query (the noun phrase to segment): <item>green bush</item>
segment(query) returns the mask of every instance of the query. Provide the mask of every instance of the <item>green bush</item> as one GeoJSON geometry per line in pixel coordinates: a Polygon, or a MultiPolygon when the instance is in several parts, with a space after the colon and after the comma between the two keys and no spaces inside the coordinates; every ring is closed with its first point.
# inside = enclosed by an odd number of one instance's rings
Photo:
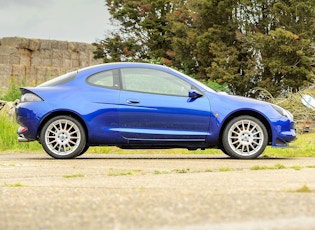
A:
{"type": "Polygon", "coordinates": [[[0,111],[0,151],[4,151],[23,152],[28,152],[33,151],[31,152],[42,150],[41,145],[37,142],[33,142],[19,143],[18,141],[17,130],[19,126],[16,122],[15,120],[15,116],[8,116],[8,112],[5,108],[0,111]]]}
{"type": "Polygon", "coordinates": [[[10,86],[9,90],[5,93],[5,95],[0,97],[1,100],[8,101],[15,101],[15,100],[20,98],[21,95],[20,90],[16,83],[15,82],[14,78],[12,77],[11,76],[10,82],[10,86]]]}

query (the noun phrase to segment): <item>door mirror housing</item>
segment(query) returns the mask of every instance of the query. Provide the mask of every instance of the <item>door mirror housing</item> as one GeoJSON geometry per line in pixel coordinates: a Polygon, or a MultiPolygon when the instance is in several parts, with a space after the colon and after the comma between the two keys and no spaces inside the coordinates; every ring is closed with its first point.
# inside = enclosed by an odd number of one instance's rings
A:
{"type": "Polygon", "coordinates": [[[188,96],[193,99],[195,99],[203,96],[203,94],[202,94],[196,90],[189,90],[189,95],[188,96]]]}

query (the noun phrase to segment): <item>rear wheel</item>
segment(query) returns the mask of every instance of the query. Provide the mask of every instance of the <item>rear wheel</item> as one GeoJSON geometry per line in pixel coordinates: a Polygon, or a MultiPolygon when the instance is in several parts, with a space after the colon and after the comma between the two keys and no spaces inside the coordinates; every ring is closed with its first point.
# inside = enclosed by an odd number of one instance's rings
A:
{"type": "Polygon", "coordinates": [[[58,159],[69,159],[74,158],[80,154],[84,149],[86,145],[86,136],[83,128],[80,122],[78,122],[75,118],[68,116],[58,116],[49,120],[43,127],[40,134],[40,142],[47,153],[51,156],[58,159]]]}
{"type": "Polygon", "coordinates": [[[268,141],[268,134],[266,128],[262,122],[255,117],[247,116],[240,116],[233,119],[228,123],[223,132],[222,141],[223,148],[227,154],[233,158],[246,159],[253,159],[258,157],[265,149],[267,145],[268,141]]]}

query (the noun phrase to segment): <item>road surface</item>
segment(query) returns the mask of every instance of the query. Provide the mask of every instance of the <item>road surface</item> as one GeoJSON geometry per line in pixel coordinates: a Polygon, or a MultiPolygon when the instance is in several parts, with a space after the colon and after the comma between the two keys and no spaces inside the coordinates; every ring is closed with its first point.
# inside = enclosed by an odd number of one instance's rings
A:
{"type": "Polygon", "coordinates": [[[44,153],[0,153],[0,229],[101,229],[150,229],[175,230],[190,229],[194,230],[207,229],[315,229],[315,158],[268,158],[253,160],[232,160],[223,155],[217,155],[133,154],[124,155],[108,154],[85,154],[75,160],[54,160],[44,153]]]}

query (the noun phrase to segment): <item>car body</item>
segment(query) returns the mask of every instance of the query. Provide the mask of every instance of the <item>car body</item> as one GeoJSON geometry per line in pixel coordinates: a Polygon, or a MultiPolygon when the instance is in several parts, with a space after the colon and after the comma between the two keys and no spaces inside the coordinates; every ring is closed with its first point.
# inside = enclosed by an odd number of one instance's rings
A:
{"type": "Polygon", "coordinates": [[[293,117],[291,113],[277,105],[249,98],[231,95],[214,91],[198,81],[186,75],[166,66],[152,64],[120,62],[97,65],[77,70],[53,79],[36,87],[28,88],[21,88],[22,97],[16,109],[17,122],[21,125],[18,130],[19,141],[39,141],[47,153],[54,158],[73,158],[83,154],[91,146],[117,146],[121,148],[186,148],[192,150],[210,148],[218,148],[231,157],[247,159],[257,158],[264,150],[267,145],[283,147],[295,139],[295,133],[293,117]]]}

